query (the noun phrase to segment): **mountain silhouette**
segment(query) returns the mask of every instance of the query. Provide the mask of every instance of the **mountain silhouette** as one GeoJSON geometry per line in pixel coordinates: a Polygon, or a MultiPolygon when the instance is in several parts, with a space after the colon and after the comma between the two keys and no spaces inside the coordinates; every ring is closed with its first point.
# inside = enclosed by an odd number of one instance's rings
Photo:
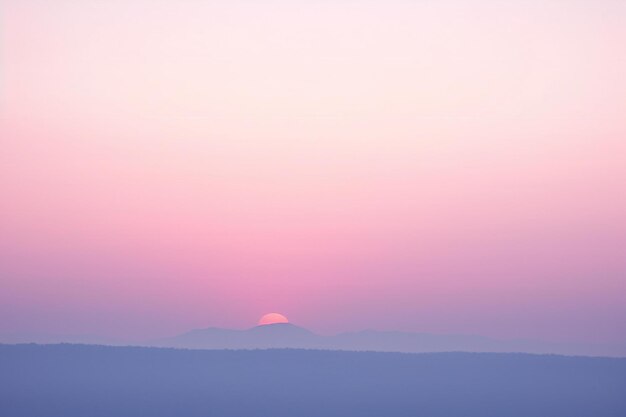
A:
{"type": "Polygon", "coordinates": [[[0,334],[0,342],[9,344],[28,343],[55,344],[60,343],[91,344],[115,346],[137,346],[168,347],[194,349],[248,349],[293,348],[359,351],[399,352],[406,353],[450,352],[495,352],[502,353],[513,352],[543,354],[555,354],[589,356],[626,357],[626,345],[614,344],[563,343],[526,339],[498,339],[475,335],[418,333],[391,331],[367,330],[355,332],[348,332],[327,336],[316,334],[302,327],[289,323],[277,323],[258,326],[243,330],[212,327],[192,330],[172,337],[141,342],[110,339],[89,335],[0,334]]]}
{"type": "Polygon", "coordinates": [[[216,328],[196,329],[178,336],[149,343],[152,346],[188,348],[221,349],[244,349],[267,348],[299,348],[324,347],[322,343],[323,338],[301,327],[288,323],[277,323],[275,324],[263,325],[244,330],[240,330],[216,328]]]}
{"type": "Polygon", "coordinates": [[[417,333],[369,330],[343,333],[331,336],[318,335],[304,328],[288,323],[280,323],[258,326],[244,330],[216,328],[197,329],[174,337],[154,341],[144,344],[148,346],[199,349],[252,349],[275,348],[296,348],[414,353],[461,351],[466,352],[517,352],[526,353],[626,357],[626,346],[614,345],[558,343],[522,339],[512,340],[504,340],[472,335],[417,333]]]}
{"type": "MultiPolygon", "coordinates": [[[[290,349],[248,350],[201,350],[73,345],[0,345],[0,415],[8,417],[82,417],[89,416],[112,417],[207,417],[416,417],[624,417],[626,409],[626,359],[490,353],[445,353],[411,354],[290,349]]],[[[246,334],[292,333],[303,335],[299,328],[283,326],[253,329],[246,334]]]]}

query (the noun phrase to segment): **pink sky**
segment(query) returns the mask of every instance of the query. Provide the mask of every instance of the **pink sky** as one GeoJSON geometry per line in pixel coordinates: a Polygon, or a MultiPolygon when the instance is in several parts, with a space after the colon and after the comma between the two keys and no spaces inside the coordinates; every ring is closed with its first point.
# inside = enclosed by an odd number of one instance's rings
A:
{"type": "Polygon", "coordinates": [[[0,332],[94,333],[121,338],[159,337],[206,326],[251,327],[264,312],[276,311],[321,334],[369,328],[600,342],[626,342],[626,2],[614,0],[341,1],[23,0],[3,2],[0,143],[0,332]]]}

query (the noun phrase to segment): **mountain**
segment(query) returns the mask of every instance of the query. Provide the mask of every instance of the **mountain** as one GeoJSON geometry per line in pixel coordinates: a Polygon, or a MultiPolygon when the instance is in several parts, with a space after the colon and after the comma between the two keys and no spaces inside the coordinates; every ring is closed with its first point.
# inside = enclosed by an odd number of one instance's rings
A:
{"type": "Polygon", "coordinates": [[[238,330],[215,328],[197,329],[175,337],[158,340],[148,344],[152,346],[167,347],[213,349],[244,349],[267,348],[299,348],[322,347],[318,345],[322,338],[303,328],[289,323],[279,323],[268,325],[258,326],[245,330],[238,330]]]}
{"type": "Polygon", "coordinates": [[[369,330],[358,332],[341,333],[333,336],[323,336],[315,334],[301,327],[287,323],[281,323],[254,327],[246,330],[238,330],[211,328],[194,330],[174,337],[151,342],[145,345],[151,346],[202,349],[247,349],[270,348],[296,348],[413,353],[461,351],[466,352],[519,352],[528,353],[626,357],[626,346],[561,343],[554,343],[531,340],[504,340],[472,335],[453,335],[369,330]]]}
{"type": "MultiPolygon", "coordinates": [[[[154,417],[268,417],[413,417],[417,416],[440,417],[623,417],[626,413],[626,359],[574,357],[543,355],[486,353],[446,353],[412,354],[281,349],[245,351],[219,350],[200,350],[72,345],[0,345],[0,415],[9,417],[84,416],[119,417],[149,416],[154,417]]],[[[268,330],[281,332],[295,329],[283,327],[268,330]]]]}
{"type": "Polygon", "coordinates": [[[528,339],[497,339],[474,335],[444,334],[414,333],[366,330],[361,332],[344,333],[331,337],[331,345],[333,349],[380,351],[415,353],[460,351],[467,352],[498,352],[502,353],[511,352],[542,354],[555,354],[593,356],[626,357],[626,346],[622,345],[567,343],[548,342],[528,339]]]}
{"type": "Polygon", "coordinates": [[[172,337],[140,343],[108,339],[92,335],[44,335],[10,334],[0,335],[0,343],[39,343],[46,344],[65,343],[109,345],[113,346],[132,345],[197,349],[247,349],[294,348],[415,353],[438,352],[519,352],[524,353],[619,357],[626,357],[626,345],[560,343],[521,339],[513,340],[497,339],[474,335],[415,333],[406,332],[369,330],[342,333],[330,336],[318,335],[304,328],[288,323],[269,324],[244,330],[213,328],[197,329],[172,337]]]}

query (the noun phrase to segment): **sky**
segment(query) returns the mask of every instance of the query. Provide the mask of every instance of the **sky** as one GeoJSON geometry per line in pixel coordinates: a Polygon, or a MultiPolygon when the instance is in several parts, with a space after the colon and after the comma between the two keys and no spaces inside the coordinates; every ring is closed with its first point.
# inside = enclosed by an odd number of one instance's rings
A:
{"type": "Polygon", "coordinates": [[[251,328],[265,312],[280,312],[296,323],[322,334],[369,329],[475,334],[503,338],[533,338],[562,341],[626,343],[626,54],[626,2],[615,0],[475,0],[259,0],[8,0],[1,3],[0,192],[0,333],[94,334],[132,340],[173,335],[198,327],[251,328]]]}

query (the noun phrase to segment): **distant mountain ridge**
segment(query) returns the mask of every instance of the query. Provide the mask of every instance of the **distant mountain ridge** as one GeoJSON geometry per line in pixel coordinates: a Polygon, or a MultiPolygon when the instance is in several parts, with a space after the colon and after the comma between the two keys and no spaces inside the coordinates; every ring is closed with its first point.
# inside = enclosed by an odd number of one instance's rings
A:
{"type": "Polygon", "coordinates": [[[531,340],[502,340],[481,336],[467,335],[416,333],[368,330],[357,332],[348,332],[330,336],[322,336],[290,323],[281,323],[253,327],[245,330],[215,328],[197,329],[173,337],[150,342],[146,346],[198,349],[243,349],[296,348],[365,351],[402,352],[413,353],[463,351],[468,352],[510,352],[596,356],[626,357],[626,346],[561,343],[547,342],[531,340]]]}
{"type": "Polygon", "coordinates": [[[288,323],[277,323],[268,325],[258,326],[245,330],[241,330],[217,328],[196,329],[178,336],[149,343],[150,346],[210,349],[240,349],[263,348],[280,348],[284,347],[293,348],[323,347],[319,344],[323,337],[315,334],[304,328],[288,323]]]}
{"type": "Polygon", "coordinates": [[[417,333],[390,331],[367,330],[341,333],[330,336],[318,335],[306,329],[290,323],[278,323],[240,330],[213,327],[193,330],[172,337],[142,342],[134,342],[104,338],[93,335],[66,335],[8,334],[0,335],[0,343],[34,343],[47,344],[72,343],[96,345],[169,347],[191,349],[258,349],[291,348],[357,351],[402,352],[409,353],[446,352],[480,352],[552,354],[584,356],[626,357],[626,345],[608,344],[563,343],[521,339],[506,340],[474,335],[417,333]]]}
{"type": "MultiPolygon", "coordinates": [[[[198,350],[72,345],[0,345],[0,415],[8,417],[40,417],[44,416],[81,417],[89,416],[112,417],[207,417],[416,417],[624,417],[626,406],[626,359],[491,353],[442,353],[410,354],[291,349],[239,350],[198,350]]],[[[268,328],[253,330],[265,332],[268,328]]]]}

